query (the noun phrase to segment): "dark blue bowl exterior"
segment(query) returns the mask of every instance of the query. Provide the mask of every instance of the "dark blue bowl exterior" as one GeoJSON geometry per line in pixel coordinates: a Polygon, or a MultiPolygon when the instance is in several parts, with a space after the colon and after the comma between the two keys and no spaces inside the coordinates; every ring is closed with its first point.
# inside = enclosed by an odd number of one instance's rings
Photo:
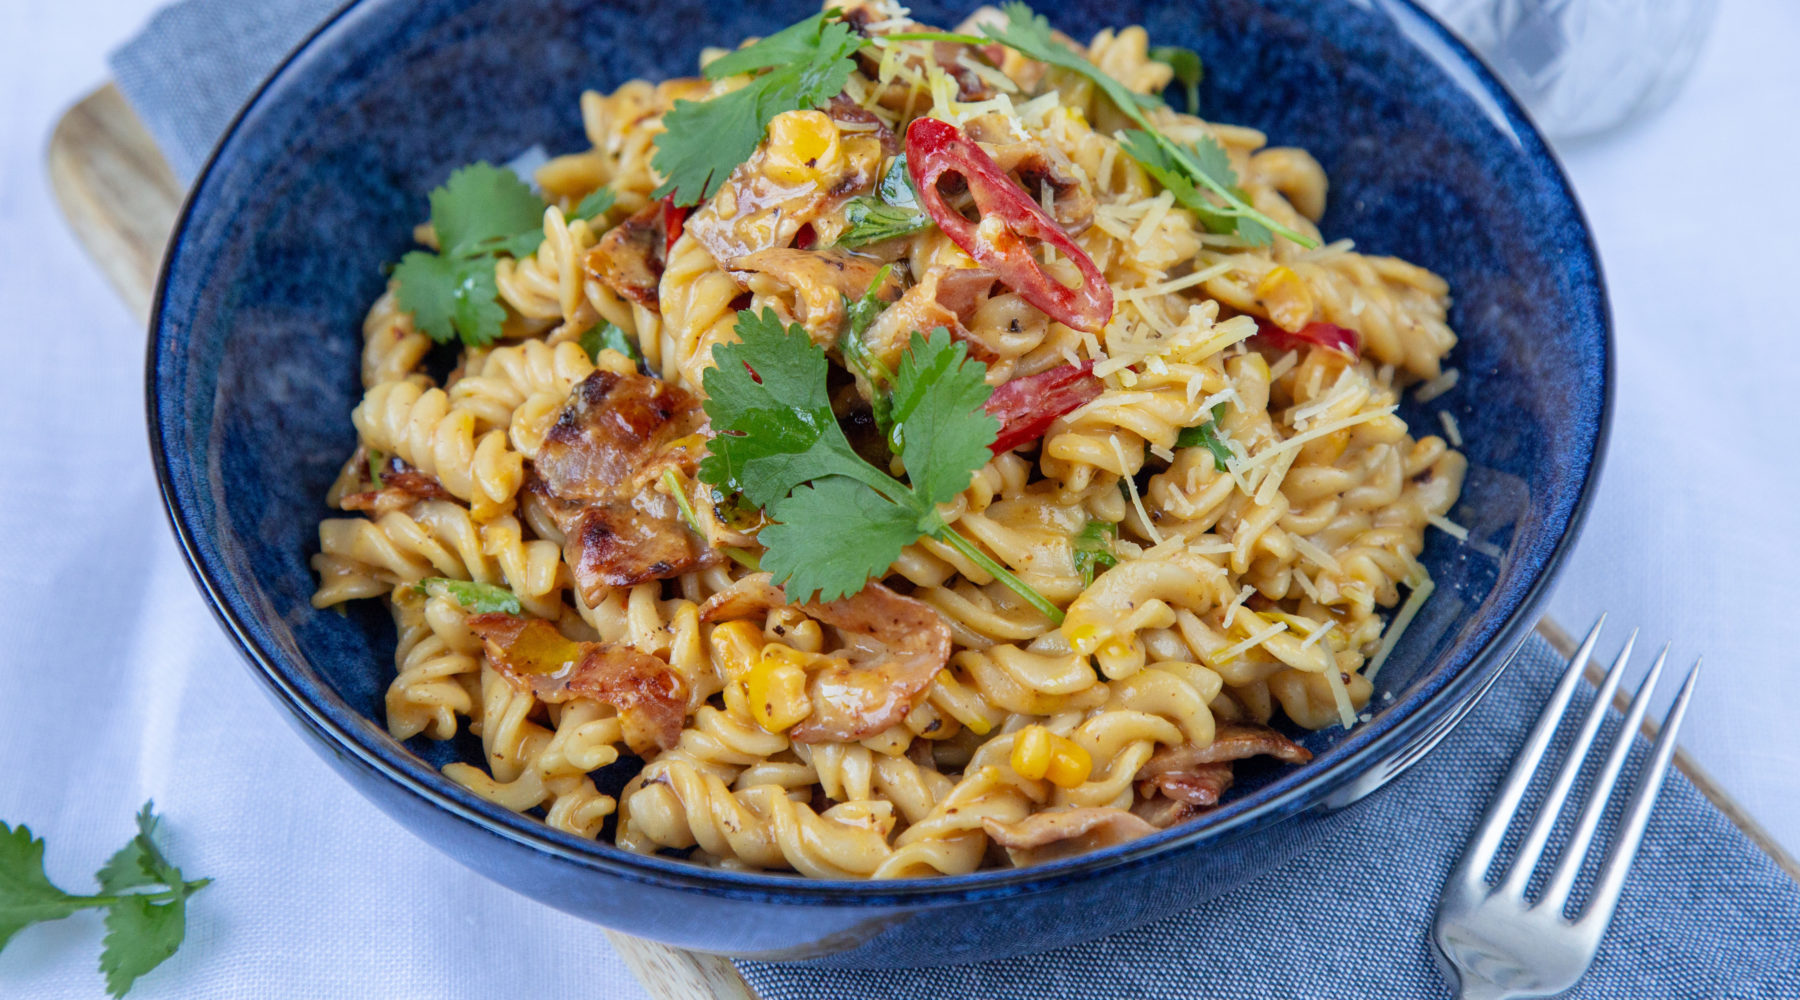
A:
{"type": "MultiPolygon", "coordinates": [[[[427,840],[488,877],[571,913],[682,946],[777,958],[816,956],[852,964],[936,964],[1046,948],[1123,929],[1231,888],[1329,834],[1333,805],[1355,797],[1355,780],[1399,752],[1435,719],[1473,699],[1523,632],[1578,524],[1598,471],[1610,405],[1611,337],[1602,281],[1586,226],[1555,161],[1514,103],[1468,53],[1408,3],[1220,0],[1194,4],[1085,0],[1044,6],[1058,26],[1080,36],[1107,24],[1144,23],[1156,43],[1191,45],[1206,59],[1203,105],[1210,118],[1255,126],[1320,158],[1334,185],[1324,232],[1425,264],[1451,281],[1461,380],[1450,395],[1405,414],[1428,433],[1445,405],[1461,424],[1472,469],[1456,518],[1505,553],[1498,560],[1435,536],[1424,558],[1440,587],[1381,674],[1372,721],[1351,732],[1309,734],[1315,764],[1252,775],[1239,797],[1201,824],[1046,868],[877,885],[710,871],[570,837],[477,799],[437,773],[458,745],[392,741],[380,723],[382,692],[391,673],[392,626],[372,607],[344,616],[312,610],[309,568],[325,488],[355,440],[347,415],[357,399],[360,314],[386,283],[379,265],[402,254],[429,190],[462,162],[507,159],[534,143],[559,152],[584,146],[576,105],[580,90],[690,71],[701,47],[766,32],[813,9],[807,2],[749,5],[670,0],[599,5],[583,0],[364,0],[340,15],[283,67],[239,119],[197,184],[172,242],[152,325],[148,374],[151,442],[173,524],[209,601],[271,692],[325,756],[371,800],[427,840]]],[[[920,20],[952,24],[964,11],[915,4],[920,20]]]]}

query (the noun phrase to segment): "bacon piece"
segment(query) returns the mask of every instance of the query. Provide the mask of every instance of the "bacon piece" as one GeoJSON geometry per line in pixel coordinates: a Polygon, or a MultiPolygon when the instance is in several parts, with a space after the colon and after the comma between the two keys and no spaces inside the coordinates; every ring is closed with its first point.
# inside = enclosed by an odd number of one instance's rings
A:
{"type": "Polygon", "coordinates": [[[1040,864],[1131,841],[1155,832],[1157,828],[1144,819],[1127,811],[1111,807],[1086,807],[1034,813],[1014,823],[1004,823],[992,817],[984,817],[981,824],[988,836],[1007,850],[1014,863],[1020,866],[1040,864]]]}
{"type": "MultiPolygon", "coordinates": [[[[382,464],[380,486],[376,489],[345,494],[338,499],[338,506],[344,510],[364,511],[378,517],[391,511],[403,509],[420,500],[429,499],[455,500],[434,476],[421,472],[396,456],[388,456],[382,464]]],[[[349,464],[360,475],[366,475],[368,451],[360,445],[349,464]]]]}
{"type": "Polygon", "coordinates": [[[674,242],[669,237],[670,212],[661,202],[648,205],[609,230],[587,254],[584,263],[587,274],[627,299],[652,310],[658,310],[660,282],[665,267],[667,248],[674,242]]]}
{"type": "Polygon", "coordinates": [[[985,411],[1000,422],[1000,430],[990,449],[996,456],[1041,437],[1056,419],[1080,407],[1100,395],[1105,387],[1100,379],[1092,374],[1092,361],[1076,365],[1066,365],[1030,376],[1010,380],[995,391],[984,406],[985,411]]]}
{"type": "Polygon", "coordinates": [[[678,742],[686,712],[687,690],[681,675],[660,659],[623,645],[569,640],[550,621],[502,613],[470,615],[465,624],[484,641],[490,663],[516,688],[530,691],[543,702],[558,703],[582,697],[613,706],[619,712],[626,741],[634,752],[645,753],[653,747],[668,750],[678,742]]]}
{"type": "Polygon", "coordinates": [[[1311,761],[1311,753],[1278,732],[1266,726],[1237,723],[1219,723],[1213,742],[1203,747],[1189,743],[1161,749],[1141,767],[1136,776],[1141,788],[1152,788],[1171,798],[1197,806],[1214,806],[1233,781],[1232,762],[1264,755],[1295,764],[1311,761]]]}
{"type": "MultiPolygon", "coordinates": [[[[877,734],[900,722],[921,700],[938,672],[947,663],[951,648],[950,628],[932,606],[873,582],[855,595],[837,601],[797,605],[803,614],[838,629],[846,643],[825,666],[812,671],[807,684],[813,712],[787,733],[794,742],[809,743],[860,740],[877,734]]],[[[756,574],[713,596],[700,608],[700,620],[710,622],[751,617],[787,603],[784,592],[770,583],[768,574],[756,574]]]]}
{"type": "Polygon", "coordinates": [[[669,578],[715,562],[717,556],[684,522],[675,499],[658,489],[663,470],[672,469],[691,481],[705,447],[706,421],[699,402],[686,391],[656,378],[598,370],[577,386],[533,463],[537,479],[532,487],[543,492],[548,510],[564,534],[566,558],[582,596],[592,606],[604,598],[606,588],[669,578]]]}

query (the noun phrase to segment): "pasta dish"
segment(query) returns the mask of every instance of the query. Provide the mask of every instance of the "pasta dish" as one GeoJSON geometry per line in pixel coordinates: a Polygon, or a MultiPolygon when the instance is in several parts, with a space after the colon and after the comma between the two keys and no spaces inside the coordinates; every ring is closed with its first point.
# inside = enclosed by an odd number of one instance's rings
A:
{"type": "Polygon", "coordinates": [[[821,13],[735,49],[707,49],[700,75],[582,95],[588,149],[544,160],[530,175],[479,162],[451,173],[364,325],[355,449],[327,497],[340,514],[320,524],[316,606],[382,597],[396,624],[395,672],[384,706],[393,737],[444,740],[466,733],[480,757],[444,769],[475,794],[570,833],[704,864],[838,878],[915,877],[1044,862],[1144,836],[1204,815],[1245,775],[1311,759],[1289,733],[1357,724],[1387,653],[1432,588],[1419,559],[1430,526],[1447,531],[1465,470],[1454,421],[1421,435],[1396,412],[1406,389],[1424,400],[1454,384],[1446,283],[1422,267],[1320,236],[1328,180],[1311,154],[1199,116],[1200,57],[1125,26],[1075,42],[1021,4],[979,9],[953,30],[919,24],[888,0],[833,0],[821,13]]]}

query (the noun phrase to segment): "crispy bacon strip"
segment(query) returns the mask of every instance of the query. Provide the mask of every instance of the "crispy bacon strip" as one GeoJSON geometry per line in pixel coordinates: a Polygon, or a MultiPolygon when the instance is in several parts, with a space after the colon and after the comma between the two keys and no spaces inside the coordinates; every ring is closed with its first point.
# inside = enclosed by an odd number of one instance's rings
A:
{"type": "MultiPolygon", "coordinates": [[[[830,664],[812,672],[807,685],[813,712],[787,732],[794,742],[811,743],[860,740],[877,734],[900,722],[922,699],[936,674],[947,663],[951,648],[951,631],[936,610],[921,601],[897,593],[879,583],[871,583],[856,595],[832,602],[797,605],[804,614],[839,630],[846,643],[830,664]]],[[[701,608],[701,620],[709,622],[749,617],[786,604],[785,594],[769,582],[768,574],[757,574],[710,598],[701,608]]]]}
{"type": "Polygon", "coordinates": [[[1278,732],[1266,726],[1236,723],[1221,723],[1211,744],[1204,747],[1186,744],[1161,749],[1142,766],[1136,776],[1141,788],[1150,788],[1170,798],[1196,806],[1215,805],[1233,781],[1232,762],[1265,754],[1295,765],[1311,761],[1311,753],[1278,732]]]}
{"type": "Polygon", "coordinates": [[[981,825],[988,836],[1007,850],[1014,863],[1021,866],[1040,864],[1135,840],[1156,831],[1155,826],[1131,812],[1111,807],[1088,807],[1035,813],[1013,823],[1004,823],[992,817],[984,817],[981,825]]]}
{"type": "Polygon", "coordinates": [[[643,753],[654,747],[667,750],[677,743],[686,712],[687,688],[681,676],[662,660],[626,646],[569,640],[547,620],[501,613],[485,613],[467,618],[468,628],[485,642],[490,663],[517,688],[531,691],[538,699],[555,704],[582,697],[613,706],[620,714],[626,741],[634,752],[643,753]]]}
{"type": "Polygon", "coordinates": [[[648,205],[607,232],[585,257],[584,266],[588,275],[628,299],[651,310],[659,310],[659,288],[666,261],[667,248],[674,242],[669,234],[680,226],[680,219],[672,217],[662,202],[648,205]]]}
{"type": "Polygon", "coordinates": [[[604,598],[605,588],[670,578],[717,561],[714,552],[685,525],[675,499],[658,489],[663,471],[670,468],[691,481],[704,449],[706,422],[699,402],[685,390],[656,378],[598,370],[577,386],[533,463],[547,508],[565,535],[565,554],[581,594],[592,606],[604,598]]]}

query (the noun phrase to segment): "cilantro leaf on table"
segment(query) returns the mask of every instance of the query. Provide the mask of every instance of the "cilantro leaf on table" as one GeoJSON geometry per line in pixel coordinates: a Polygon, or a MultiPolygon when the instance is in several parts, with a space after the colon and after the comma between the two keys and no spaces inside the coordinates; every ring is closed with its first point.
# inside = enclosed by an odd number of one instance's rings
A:
{"type": "Polygon", "coordinates": [[[468,611],[475,613],[500,613],[519,614],[521,609],[519,598],[507,588],[490,584],[448,578],[434,577],[420,581],[414,588],[417,593],[432,596],[446,596],[468,611]]]}
{"type": "MultiPolygon", "coordinates": [[[[1226,161],[1221,172],[1219,159],[1192,146],[1182,146],[1156,128],[1144,114],[1144,107],[1161,103],[1128,89],[1079,53],[1054,37],[1045,18],[1020,1],[1005,4],[1006,25],[982,24],[981,29],[987,36],[1037,61],[1072,71],[1093,83],[1128,118],[1139,127],[1165,156],[1158,161],[1167,171],[1186,180],[1185,191],[1170,188],[1186,207],[1197,210],[1196,204],[1208,204],[1208,214],[1203,220],[1210,230],[1229,218],[1232,230],[1248,242],[1267,242],[1275,233],[1309,249],[1318,242],[1282,224],[1251,206],[1235,187],[1236,181],[1226,161]],[[1202,187],[1220,200],[1214,205],[1199,195],[1202,187]]],[[[1142,153],[1147,148],[1141,142],[1136,148],[1142,153]]]]}
{"type": "Polygon", "coordinates": [[[453,172],[446,183],[430,192],[431,222],[440,250],[407,252],[393,272],[400,308],[413,313],[415,325],[439,343],[459,338],[470,346],[486,345],[499,337],[507,313],[500,304],[493,272],[496,254],[522,258],[535,253],[543,238],[544,202],[514,172],[477,161],[453,172]]]}
{"type": "Polygon", "coordinates": [[[1200,56],[1194,50],[1173,46],[1160,46],[1149,50],[1150,58],[1170,66],[1177,81],[1184,86],[1188,114],[1198,114],[1199,102],[1199,86],[1204,76],[1204,67],[1200,56]]]}
{"type": "Polygon", "coordinates": [[[1218,425],[1224,414],[1225,403],[1219,403],[1212,408],[1210,422],[1183,429],[1177,437],[1176,446],[1182,448],[1203,446],[1213,455],[1216,471],[1223,472],[1227,470],[1227,462],[1235,456],[1224,438],[1218,425]]]}
{"type": "Polygon", "coordinates": [[[185,899],[209,884],[211,879],[186,880],[179,868],[170,863],[153,840],[158,820],[148,802],[136,817],[137,833],[129,843],[114,854],[96,875],[104,893],[81,897],[64,892],[49,881],[44,868],[44,843],[23,826],[15,827],[0,821],[0,949],[17,931],[37,923],[61,919],[86,908],[105,908],[106,933],[100,963],[110,994],[123,997],[136,980],[175,953],[185,937],[185,899]],[[153,891],[129,892],[142,887],[153,891]]]}
{"type": "Polygon", "coordinates": [[[666,130],[655,138],[654,169],[665,178],[653,197],[672,196],[677,206],[694,205],[714,195],[737,166],[749,158],[765,135],[771,119],[785,111],[814,109],[840,93],[856,65],[852,57],[866,40],[831,12],[821,12],[709,64],[704,73],[712,81],[746,73],[762,72],[738,89],[701,102],[678,100],[662,120],[666,130]]]}
{"type": "Polygon", "coordinates": [[[739,312],[737,343],[715,349],[716,366],[704,373],[705,409],[716,432],[698,472],[702,480],[721,489],[738,491],[765,510],[772,521],[757,536],[766,549],[760,563],[794,600],[833,600],[856,592],[888,569],[904,546],[925,535],[945,542],[1058,623],[1062,611],[949,526],[937,512],[937,505],[965,489],[972,474],[986,463],[999,426],[982,408],[991,392],[983,363],[967,358],[967,348],[939,327],[927,335],[915,332],[893,378],[892,437],[910,483],[903,483],[856,455],[831,409],[826,387],[828,358],[798,323],[784,328],[772,311],[759,313],[739,312]]]}

